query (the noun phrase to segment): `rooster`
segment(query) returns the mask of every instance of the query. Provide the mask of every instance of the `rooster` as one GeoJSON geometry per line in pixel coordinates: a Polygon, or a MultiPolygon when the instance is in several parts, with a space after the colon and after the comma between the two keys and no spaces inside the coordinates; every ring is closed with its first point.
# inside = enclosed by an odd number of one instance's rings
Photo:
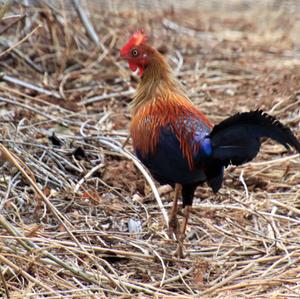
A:
{"type": "Polygon", "coordinates": [[[300,144],[290,129],[271,116],[259,110],[236,114],[214,126],[203,113],[194,106],[163,56],[147,43],[147,37],[142,30],[134,33],[120,51],[121,58],[127,60],[131,71],[139,71],[140,81],[135,95],[131,103],[132,117],[130,129],[134,150],[137,156],[148,169],[154,178],[161,184],[168,184],[175,187],[175,195],[169,221],[169,232],[175,234],[178,244],[176,253],[179,257],[183,257],[183,242],[195,191],[198,185],[207,182],[208,186],[216,193],[222,186],[224,170],[229,164],[240,165],[252,160],[258,153],[261,145],[260,138],[265,137],[273,139],[288,148],[293,147],[300,153],[300,144]],[[184,219],[181,228],[177,219],[178,207],[178,201],[181,192],[184,219]]]}

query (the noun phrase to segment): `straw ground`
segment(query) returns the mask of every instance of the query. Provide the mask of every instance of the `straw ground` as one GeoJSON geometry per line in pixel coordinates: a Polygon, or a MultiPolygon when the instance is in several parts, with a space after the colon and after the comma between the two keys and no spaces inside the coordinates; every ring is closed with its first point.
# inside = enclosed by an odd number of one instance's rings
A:
{"type": "Polygon", "coordinates": [[[277,117],[299,136],[300,106],[300,43],[300,14],[296,2],[263,1],[251,6],[248,1],[206,1],[195,7],[189,1],[161,8],[158,2],[137,1],[133,2],[115,1],[75,1],[25,1],[18,3],[6,2],[1,11],[0,67],[1,71],[0,93],[1,147],[0,210],[0,280],[2,296],[9,298],[232,298],[300,298],[300,160],[299,156],[270,141],[264,142],[262,151],[255,161],[242,167],[227,169],[223,189],[215,196],[206,185],[198,189],[185,244],[187,257],[181,261],[171,256],[177,244],[167,236],[166,220],[172,199],[172,190],[166,186],[156,188],[155,183],[132,153],[131,141],[126,142],[130,117],[128,104],[139,79],[130,73],[125,63],[117,61],[118,50],[134,30],[143,26],[156,46],[165,54],[196,105],[216,123],[235,112],[260,108],[277,117]]]}

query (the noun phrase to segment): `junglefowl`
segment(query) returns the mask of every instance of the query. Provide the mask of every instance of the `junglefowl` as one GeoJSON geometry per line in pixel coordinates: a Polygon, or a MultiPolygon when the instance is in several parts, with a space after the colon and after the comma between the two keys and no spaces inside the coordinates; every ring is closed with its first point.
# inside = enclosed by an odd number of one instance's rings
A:
{"type": "Polygon", "coordinates": [[[154,178],[161,184],[168,184],[175,187],[175,196],[169,222],[169,232],[174,232],[178,242],[177,255],[182,256],[182,244],[196,187],[206,181],[215,193],[221,188],[224,170],[229,164],[240,165],[254,159],[259,151],[262,137],[269,137],[285,146],[286,148],[293,147],[300,153],[300,144],[290,129],[273,117],[259,110],[236,114],[213,126],[206,116],[197,109],[189,99],[181,85],[174,75],[165,58],[155,49],[147,43],[147,38],[143,31],[136,31],[120,51],[121,58],[127,60],[132,71],[139,69],[140,81],[135,95],[131,103],[132,113],[132,118],[130,130],[134,149],[137,156],[148,169],[154,178]],[[184,220],[180,229],[177,218],[178,200],[181,191],[182,197],[184,220]]]}

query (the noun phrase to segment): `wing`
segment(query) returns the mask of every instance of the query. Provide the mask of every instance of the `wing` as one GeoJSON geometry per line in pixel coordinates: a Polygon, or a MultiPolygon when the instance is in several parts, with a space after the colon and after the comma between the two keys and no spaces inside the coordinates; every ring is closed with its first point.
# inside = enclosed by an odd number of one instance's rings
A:
{"type": "Polygon", "coordinates": [[[201,163],[202,150],[201,143],[209,133],[210,129],[205,123],[195,118],[184,119],[178,118],[176,121],[160,128],[158,140],[155,151],[146,155],[142,155],[140,151],[136,149],[136,153],[139,159],[147,166],[154,178],[158,180],[162,184],[169,184],[174,185],[175,183],[188,184],[198,183],[206,180],[206,176],[201,163]],[[193,166],[191,168],[190,162],[192,162],[193,166]]]}

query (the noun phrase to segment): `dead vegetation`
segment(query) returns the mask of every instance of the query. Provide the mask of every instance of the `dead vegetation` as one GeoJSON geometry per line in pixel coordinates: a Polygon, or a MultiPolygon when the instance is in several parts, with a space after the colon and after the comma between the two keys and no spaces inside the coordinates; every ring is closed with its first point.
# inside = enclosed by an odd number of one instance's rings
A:
{"type": "Polygon", "coordinates": [[[171,206],[170,187],[160,187],[161,202],[152,180],[131,153],[130,141],[124,148],[130,116],[127,106],[137,82],[124,63],[117,61],[118,49],[136,28],[144,27],[151,35],[154,44],[167,55],[174,69],[185,85],[192,100],[215,122],[237,111],[262,108],[289,125],[299,138],[300,104],[300,43],[300,15],[296,7],[267,5],[234,8],[240,1],[231,0],[233,11],[197,7],[193,10],[171,9],[146,11],[138,6],[138,10],[119,9],[116,1],[108,1],[106,6],[97,5],[97,1],[87,1],[87,6],[75,1],[38,1],[33,5],[7,3],[6,12],[1,9],[0,37],[0,117],[1,125],[0,232],[0,276],[2,297],[11,298],[128,298],[132,297],[177,298],[300,298],[300,156],[287,152],[283,147],[267,141],[256,161],[243,167],[227,169],[224,188],[216,196],[205,186],[199,188],[186,240],[187,257],[180,261],[171,255],[177,244],[167,237],[164,214],[171,206]]]}

